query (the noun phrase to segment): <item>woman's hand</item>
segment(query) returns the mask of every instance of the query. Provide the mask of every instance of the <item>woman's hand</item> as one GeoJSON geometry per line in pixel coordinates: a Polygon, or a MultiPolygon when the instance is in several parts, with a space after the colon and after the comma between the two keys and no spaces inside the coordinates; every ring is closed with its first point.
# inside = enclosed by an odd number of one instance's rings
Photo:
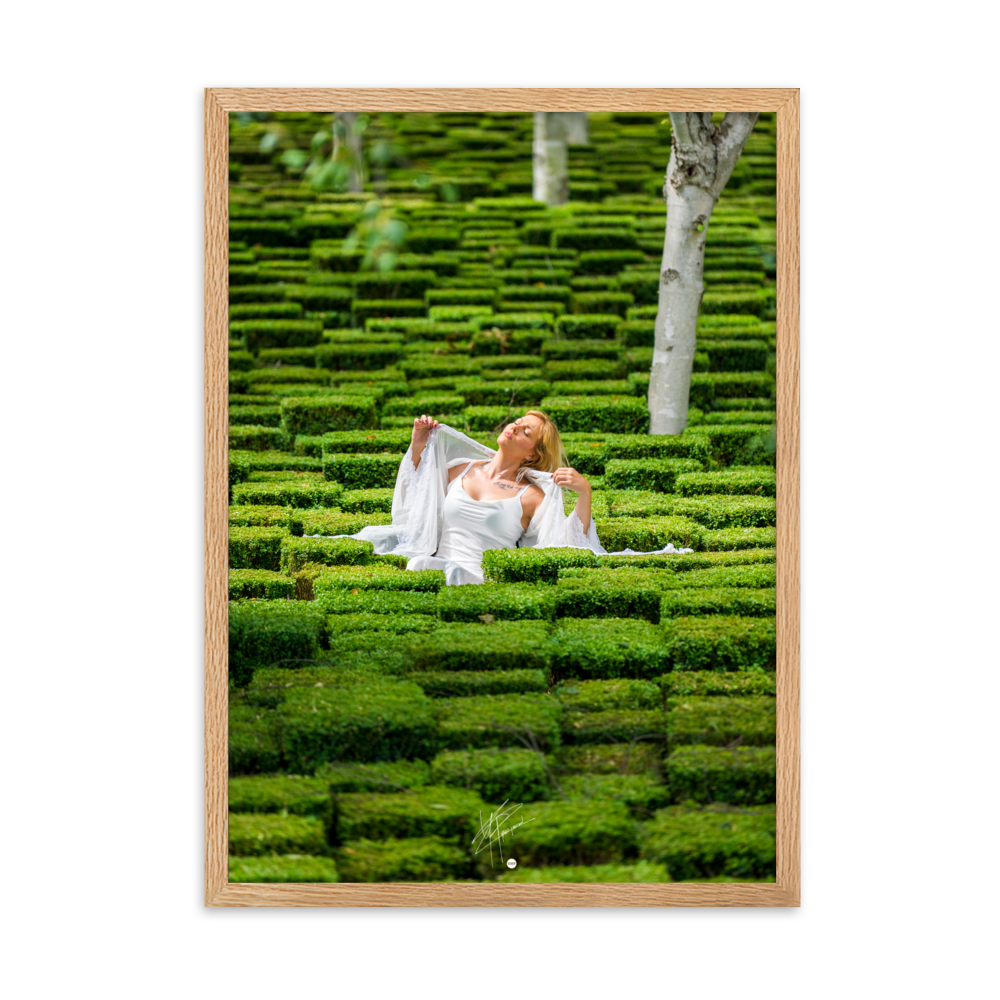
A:
{"type": "Polygon", "coordinates": [[[438,427],[438,421],[426,415],[420,417],[415,419],[414,422],[411,440],[413,444],[425,444],[431,429],[438,427]]]}
{"type": "Polygon", "coordinates": [[[572,468],[559,468],[553,474],[553,481],[558,485],[577,493],[584,493],[589,494],[591,491],[591,487],[588,481],[578,472],[572,468]]]}

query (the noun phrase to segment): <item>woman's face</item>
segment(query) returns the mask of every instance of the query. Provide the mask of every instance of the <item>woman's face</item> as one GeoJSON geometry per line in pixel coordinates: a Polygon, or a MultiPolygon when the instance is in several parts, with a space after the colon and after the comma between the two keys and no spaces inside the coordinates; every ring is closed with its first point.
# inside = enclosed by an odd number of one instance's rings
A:
{"type": "Polygon", "coordinates": [[[535,447],[541,427],[541,420],[537,417],[530,415],[526,415],[507,425],[498,437],[498,444],[502,450],[516,457],[520,463],[526,461],[532,461],[538,456],[535,447]]]}

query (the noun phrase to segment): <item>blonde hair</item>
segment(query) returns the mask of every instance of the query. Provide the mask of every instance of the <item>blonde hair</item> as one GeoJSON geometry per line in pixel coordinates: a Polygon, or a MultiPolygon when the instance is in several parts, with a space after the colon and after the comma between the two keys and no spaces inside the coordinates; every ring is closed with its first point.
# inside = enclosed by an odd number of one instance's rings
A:
{"type": "Polygon", "coordinates": [[[547,414],[538,410],[528,410],[524,416],[534,416],[541,421],[534,447],[535,461],[523,463],[518,470],[516,478],[520,479],[526,471],[532,470],[550,473],[559,468],[568,466],[568,458],[556,424],[547,414]]]}

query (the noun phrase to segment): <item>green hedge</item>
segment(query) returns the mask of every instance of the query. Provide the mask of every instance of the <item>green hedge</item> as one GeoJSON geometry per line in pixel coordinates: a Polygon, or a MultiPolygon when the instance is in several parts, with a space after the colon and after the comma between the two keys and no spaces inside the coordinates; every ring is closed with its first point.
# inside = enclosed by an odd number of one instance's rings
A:
{"type": "Polygon", "coordinates": [[[768,696],[682,696],[671,696],[667,703],[667,729],[671,745],[698,744],[725,746],[740,738],[747,746],[774,746],[776,731],[776,699],[768,696]]]}
{"type": "Polygon", "coordinates": [[[621,864],[580,866],[522,867],[499,876],[495,881],[504,883],[661,883],[670,881],[666,866],[640,861],[635,864],[621,864]]]}
{"type": "Polygon", "coordinates": [[[395,415],[417,417],[424,413],[430,414],[451,413],[459,412],[465,407],[465,400],[462,396],[446,393],[419,394],[409,398],[395,398],[386,401],[383,406],[383,412],[386,416],[395,415]]]}
{"type": "Polygon", "coordinates": [[[471,872],[466,850],[449,844],[435,837],[385,841],[381,842],[362,840],[347,843],[336,852],[336,859],[342,882],[441,882],[469,876],[471,872]]]}
{"type": "Polygon", "coordinates": [[[627,434],[629,435],[609,435],[603,440],[608,459],[630,460],[654,458],[687,458],[707,462],[710,457],[710,448],[707,442],[693,435],[627,434]]]}
{"type": "Polygon", "coordinates": [[[393,488],[370,488],[368,489],[357,489],[343,492],[339,500],[339,505],[342,510],[349,513],[370,513],[377,512],[390,513],[393,493],[393,488]]]}
{"type": "Polygon", "coordinates": [[[662,619],[694,615],[737,615],[761,617],[774,616],[776,606],[776,593],[774,588],[758,589],[739,587],[707,587],[668,591],[662,597],[660,611],[662,619]]]}
{"type": "Polygon", "coordinates": [[[284,398],[281,402],[283,428],[289,436],[326,434],[331,431],[345,431],[377,427],[377,419],[374,398],[357,395],[331,395],[323,397],[284,398]]]}
{"type": "Polygon", "coordinates": [[[272,319],[300,319],[303,311],[301,303],[287,302],[270,302],[266,303],[231,304],[228,311],[229,321],[272,319]]]}
{"type": "Polygon", "coordinates": [[[765,672],[758,669],[733,672],[703,671],[692,671],[676,669],[658,678],[657,682],[664,692],[665,697],[680,696],[721,696],[776,695],[776,675],[773,671],[765,672]]]}
{"type": "Polygon", "coordinates": [[[289,855],[270,855],[259,857],[229,857],[229,883],[336,883],[341,880],[334,861],[325,857],[314,857],[293,854],[289,855]]]}
{"type": "MultiPolygon", "coordinates": [[[[548,627],[542,621],[496,621],[490,625],[448,623],[428,634],[413,636],[406,650],[407,663],[411,669],[423,671],[472,670],[500,670],[511,667],[546,671],[549,665],[549,652],[547,647],[548,627]]],[[[440,595],[438,606],[446,605],[448,596],[452,591],[466,588],[446,588],[440,595]]]]}
{"type": "Polygon", "coordinates": [[[355,534],[367,525],[391,524],[391,515],[387,513],[347,513],[337,510],[310,510],[293,516],[291,523],[291,533],[298,535],[346,535],[355,534]]]}
{"type": "Polygon", "coordinates": [[[472,386],[463,389],[463,395],[468,406],[513,406],[518,408],[533,407],[540,403],[550,392],[550,384],[544,380],[532,378],[522,378],[516,375],[502,379],[483,380],[472,386]]]}
{"type": "Polygon", "coordinates": [[[657,777],[660,773],[662,745],[659,740],[641,740],[633,742],[612,744],[574,744],[561,746],[550,758],[559,775],[576,773],[593,774],[647,774],[657,777]]]}
{"type": "Polygon", "coordinates": [[[236,484],[232,489],[232,504],[237,505],[258,505],[292,507],[297,508],[336,507],[345,489],[337,482],[301,482],[293,480],[284,480],[275,482],[252,482],[236,484]]]}
{"type": "Polygon", "coordinates": [[[561,618],[552,635],[552,670],[558,678],[637,678],[658,676],[667,669],[667,655],[659,630],[649,622],[618,618],[561,618]]]}
{"type": "Polygon", "coordinates": [[[229,405],[228,416],[231,434],[233,425],[250,425],[260,427],[277,427],[280,423],[281,410],[279,405],[265,405],[254,404],[250,405],[229,405]]]}
{"type": "Polygon", "coordinates": [[[682,496],[699,496],[708,494],[753,495],[776,498],[776,475],[773,469],[737,469],[687,473],[678,476],[675,485],[676,492],[682,496]]]}
{"type": "Polygon", "coordinates": [[[615,710],[662,710],[664,696],[660,685],[649,680],[624,679],[602,680],[583,680],[575,679],[562,682],[553,691],[569,712],[601,712],[615,710]]]}
{"type": "Polygon", "coordinates": [[[322,778],[284,775],[230,777],[228,785],[228,808],[231,813],[283,813],[323,817],[328,814],[330,807],[330,784],[322,778]]]}
{"type": "MultiPolygon", "coordinates": [[[[512,821],[523,819],[524,823],[504,840],[504,855],[514,857],[520,866],[561,865],[593,865],[620,861],[635,854],[638,843],[639,828],[622,802],[596,801],[560,801],[531,803],[518,810],[512,821]]],[[[485,854],[487,869],[489,864],[487,851],[479,854],[481,864],[485,854]]],[[[494,847],[494,863],[499,869],[500,863],[494,847]]]]}
{"type": "Polygon", "coordinates": [[[615,433],[644,433],[650,423],[646,401],[637,398],[623,397],[593,396],[558,397],[554,396],[543,399],[540,408],[554,420],[561,431],[605,431],[615,433]]]}
{"type": "Polygon", "coordinates": [[[590,339],[613,338],[618,327],[623,319],[615,313],[603,314],[590,314],[573,314],[561,316],[556,320],[556,333],[558,337],[570,339],[590,339]]]}
{"type": "Polygon", "coordinates": [[[616,329],[616,336],[619,343],[625,348],[640,347],[652,347],[654,342],[655,322],[646,320],[633,320],[620,323],[616,329]]]}
{"type": "MultiPolygon", "coordinates": [[[[363,591],[359,588],[356,594],[341,587],[323,592],[314,602],[328,615],[357,614],[406,615],[420,614],[434,616],[438,609],[438,594],[432,592],[394,591],[375,589],[363,591]]],[[[336,630],[335,621],[330,628],[336,630]]]]}
{"type": "Polygon", "coordinates": [[[693,745],[683,747],[672,752],[664,762],[664,774],[673,802],[693,801],[704,803],[724,802],[736,805],[759,805],[774,802],[776,797],[776,750],[772,747],[740,747],[729,750],[719,747],[693,745]]]}
{"type": "Polygon", "coordinates": [[[319,344],[322,338],[323,323],[309,320],[275,319],[254,319],[229,322],[229,335],[243,339],[249,351],[255,353],[263,348],[309,347],[319,344]]]}
{"type": "Polygon", "coordinates": [[[369,562],[374,548],[371,543],[349,538],[310,538],[289,536],[282,539],[280,545],[280,557],[281,569],[288,573],[294,573],[310,563],[316,563],[324,565],[352,565],[369,562]]]}
{"type": "Polygon", "coordinates": [[[375,453],[391,451],[403,456],[410,446],[411,430],[351,430],[333,432],[322,435],[322,452],[337,453],[375,453]]]}
{"type": "MultiPolygon", "coordinates": [[[[314,582],[314,591],[317,597],[328,592],[340,590],[380,590],[436,592],[445,585],[445,573],[439,570],[408,571],[378,563],[364,564],[364,559],[359,559],[356,565],[339,564],[337,569],[322,573],[314,582]]],[[[339,542],[366,547],[367,552],[371,552],[371,544],[348,539],[318,540],[330,545],[339,542]]],[[[342,563],[350,562],[344,559],[342,563]]]]}
{"type": "Polygon", "coordinates": [[[557,227],[552,234],[552,246],[558,248],[567,248],[582,251],[632,250],[637,248],[636,236],[629,228],[583,228],[557,227]]]}
{"type": "MultiPolygon", "coordinates": [[[[580,381],[620,379],[624,376],[625,372],[620,361],[608,359],[589,358],[573,360],[556,360],[546,362],[543,371],[545,377],[553,383],[553,392],[560,392],[559,381],[580,381]]],[[[631,404],[632,399],[625,400],[631,404]]]]}
{"type": "Polygon", "coordinates": [[[230,600],[257,598],[264,599],[278,599],[282,598],[293,599],[295,595],[295,581],[279,572],[259,569],[233,569],[228,572],[228,592],[230,600]]]}
{"type": "Polygon", "coordinates": [[[473,406],[465,407],[462,411],[462,417],[467,430],[490,433],[496,430],[510,419],[513,410],[508,406],[473,406]]]}
{"type": "Polygon", "coordinates": [[[438,702],[441,706],[439,718],[439,736],[442,749],[457,749],[492,747],[524,747],[522,740],[534,741],[540,749],[557,747],[559,743],[562,710],[557,700],[542,694],[510,694],[506,695],[463,697],[438,702]]]}
{"type": "Polygon", "coordinates": [[[658,813],[656,819],[647,825],[641,851],[642,858],[666,865],[673,880],[704,879],[725,876],[752,882],[775,874],[776,859],[775,838],[775,816],[773,808],[718,809],[699,811],[689,811],[682,807],[672,807],[658,813]]]}
{"type": "Polygon", "coordinates": [[[279,708],[284,753],[289,772],[312,775],[320,764],[345,761],[391,761],[403,758],[431,758],[438,750],[438,740],[432,702],[416,684],[369,675],[362,682],[336,687],[288,688],[285,701],[279,708]]]}
{"type": "Polygon", "coordinates": [[[333,806],[334,814],[330,838],[335,845],[358,839],[386,840],[432,836],[458,839],[460,843],[469,844],[476,832],[478,817],[485,804],[476,792],[442,785],[426,785],[404,792],[348,793],[335,795],[333,806]]]}
{"type": "Polygon", "coordinates": [[[553,583],[558,579],[560,568],[596,566],[596,558],[592,550],[572,548],[542,548],[527,547],[523,548],[486,550],[482,559],[483,574],[488,583],[548,582],[553,583]]]}
{"type": "Polygon", "coordinates": [[[438,613],[442,620],[457,622],[477,622],[485,615],[500,620],[523,619],[551,619],[554,615],[555,604],[552,588],[544,585],[524,583],[515,585],[507,584],[490,584],[448,587],[439,596],[438,613]]]}
{"type": "Polygon", "coordinates": [[[280,568],[281,540],[290,534],[288,527],[262,527],[256,526],[244,527],[230,525],[229,530],[228,552],[230,569],[252,569],[275,570],[280,568]]]}
{"type": "Polygon", "coordinates": [[[598,535],[604,548],[611,553],[629,549],[639,552],[660,550],[670,543],[679,548],[692,548],[696,550],[701,548],[705,529],[692,519],[677,516],[647,517],[623,517],[595,520],[598,535]]]}
{"type": "Polygon", "coordinates": [[[759,340],[718,340],[701,338],[698,347],[699,351],[707,353],[709,358],[709,372],[752,372],[765,370],[770,351],[767,342],[759,340]]]}
{"type": "Polygon", "coordinates": [[[400,345],[389,343],[325,343],[316,348],[316,361],[321,368],[339,371],[378,370],[398,362],[404,356],[400,345]]]}
{"type": "Polygon", "coordinates": [[[734,527],[723,529],[706,531],[703,535],[703,546],[706,551],[716,552],[769,547],[773,548],[776,544],[776,527],[734,527]]]}
{"type": "Polygon", "coordinates": [[[621,291],[605,291],[603,292],[575,292],[573,298],[573,305],[575,314],[598,314],[603,315],[616,314],[623,319],[627,310],[635,302],[632,294],[621,291]]]}
{"type": "Polygon", "coordinates": [[[229,446],[237,450],[264,451],[279,449],[286,444],[286,434],[280,427],[243,424],[239,424],[228,427],[229,446]]]}
{"type": "Polygon", "coordinates": [[[698,614],[691,616],[678,616],[666,620],[663,627],[664,639],[672,669],[680,671],[709,670],[737,671],[756,668],[774,670],[776,662],[776,626],[774,617],[747,617],[736,615],[711,614],[707,615],[698,614]]]}
{"type": "Polygon", "coordinates": [[[620,350],[619,346],[615,341],[602,339],[596,340],[584,339],[576,340],[554,339],[548,341],[542,345],[541,354],[547,361],[556,360],[580,360],[596,358],[617,360],[620,350]]]}
{"type": "Polygon", "coordinates": [[[401,460],[399,453],[335,453],[325,452],[323,456],[323,471],[326,478],[337,482],[352,490],[390,489],[394,487],[401,460]]]}
{"type": "Polygon", "coordinates": [[[323,855],[329,851],[322,821],[311,817],[232,813],[229,817],[229,854],[242,857],[293,853],[309,855],[323,855]]]}
{"type": "Polygon", "coordinates": [[[396,270],[387,272],[361,272],[354,277],[354,286],[358,298],[371,299],[394,299],[423,298],[428,289],[436,285],[438,280],[437,275],[431,270],[396,270]]]}
{"type": "Polygon", "coordinates": [[[643,264],[646,256],[639,250],[598,250],[581,252],[577,260],[577,272],[583,274],[610,274],[617,273],[628,264],[643,264]]]}
{"type": "Polygon", "coordinates": [[[596,617],[633,618],[646,619],[654,624],[659,622],[660,591],[652,585],[652,574],[641,574],[638,579],[616,580],[613,575],[599,574],[592,570],[586,570],[579,576],[569,576],[559,579],[555,592],[557,617],[592,618],[596,617]]]}
{"type": "Polygon", "coordinates": [[[430,782],[430,765],[422,760],[409,761],[401,760],[374,764],[334,762],[317,767],[315,780],[323,782],[329,793],[334,794],[368,792],[397,792],[420,787],[430,782]]]}
{"type": "Polygon", "coordinates": [[[548,675],[544,670],[513,669],[478,671],[468,670],[428,672],[416,672],[408,674],[407,679],[417,683],[429,696],[437,698],[466,697],[499,694],[544,693],[548,686],[548,675]]]}
{"type": "Polygon", "coordinates": [[[437,784],[470,789],[487,801],[498,805],[504,801],[521,802],[549,799],[551,792],[545,761],[539,753],[525,749],[513,749],[503,750],[492,748],[483,750],[461,751],[447,751],[438,755],[431,763],[433,779],[437,784]]]}
{"type": "Polygon", "coordinates": [[[324,618],[309,602],[286,600],[231,602],[229,609],[229,677],[239,687],[245,687],[252,678],[254,671],[262,667],[291,666],[317,658],[324,618]]]}
{"type": "Polygon", "coordinates": [[[586,774],[569,776],[560,779],[561,790],[572,800],[595,801],[615,801],[623,803],[636,818],[651,818],[654,811],[669,804],[670,800],[669,790],[658,778],[645,774],[621,775],[593,775],[586,774]]]}
{"type": "Polygon", "coordinates": [[[604,470],[604,483],[606,489],[635,490],[644,490],[668,493],[674,492],[677,477],[681,474],[698,471],[703,467],[702,462],[696,459],[669,458],[620,459],[614,458],[606,462],[604,470]]]}

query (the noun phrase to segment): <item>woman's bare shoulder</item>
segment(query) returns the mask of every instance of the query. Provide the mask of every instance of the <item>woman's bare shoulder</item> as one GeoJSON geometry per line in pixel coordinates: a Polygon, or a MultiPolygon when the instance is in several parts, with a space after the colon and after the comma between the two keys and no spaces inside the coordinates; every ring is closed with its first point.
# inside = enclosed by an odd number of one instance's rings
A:
{"type": "Polygon", "coordinates": [[[471,460],[466,460],[453,466],[448,469],[448,481],[450,482],[462,474],[469,466],[471,460]]]}

